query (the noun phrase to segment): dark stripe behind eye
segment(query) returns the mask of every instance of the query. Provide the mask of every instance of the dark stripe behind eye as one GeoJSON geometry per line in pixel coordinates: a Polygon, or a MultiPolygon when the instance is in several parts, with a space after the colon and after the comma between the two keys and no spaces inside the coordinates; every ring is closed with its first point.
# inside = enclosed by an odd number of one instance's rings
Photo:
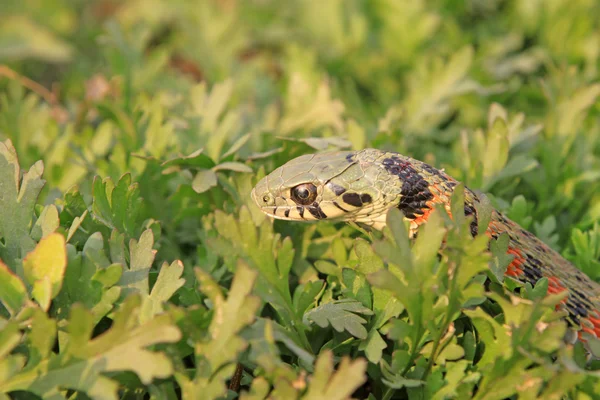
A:
{"type": "Polygon", "coordinates": [[[331,182],[329,182],[328,185],[333,192],[338,196],[346,192],[346,189],[343,187],[331,182]]]}
{"type": "Polygon", "coordinates": [[[327,216],[322,210],[319,205],[315,202],[311,206],[307,206],[308,211],[317,219],[323,219],[327,218],[327,216]]]}

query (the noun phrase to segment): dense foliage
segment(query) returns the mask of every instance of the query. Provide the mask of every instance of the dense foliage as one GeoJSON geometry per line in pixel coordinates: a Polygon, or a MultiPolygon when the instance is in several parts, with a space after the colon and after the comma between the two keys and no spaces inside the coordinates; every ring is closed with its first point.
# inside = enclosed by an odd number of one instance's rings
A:
{"type": "Polygon", "coordinates": [[[326,0],[144,0],[8,0],[0,4],[0,399],[143,399],[247,399],[504,399],[591,399],[600,397],[599,363],[586,361],[583,346],[563,343],[566,325],[554,309],[562,295],[546,297],[547,280],[522,288],[502,278],[509,261],[501,240],[490,245],[486,236],[470,237],[469,220],[461,218],[461,191],[453,199],[455,220],[437,211],[415,241],[409,239],[399,211],[389,213],[389,228],[382,234],[334,223],[304,224],[269,220],[252,204],[248,193],[260,177],[293,157],[322,150],[372,147],[400,152],[442,168],[469,187],[486,193],[492,204],[568,258],[595,280],[600,277],[600,3],[594,0],[326,0]]]}

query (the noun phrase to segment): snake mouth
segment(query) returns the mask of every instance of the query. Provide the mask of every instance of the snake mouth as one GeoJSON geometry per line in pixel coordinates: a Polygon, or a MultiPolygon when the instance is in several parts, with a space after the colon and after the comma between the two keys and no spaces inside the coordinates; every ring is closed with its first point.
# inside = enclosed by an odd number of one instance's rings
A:
{"type": "Polygon", "coordinates": [[[264,213],[270,217],[277,219],[284,220],[299,220],[295,215],[299,215],[297,208],[292,206],[266,206],[260,208],[264,213]]]}
{"type": "Polygon", "coordinates": [[[256,205],[259,207],[262,212],[269,216],[273,218],[284,220],[292,220],[296,219],[290,215],[296,206],[289,204],[282,204],[276,205],[277,202],[276,199],[266,192],[261,194],[254,188],[251,193],[251,197],[256,205]]]}
{"type": "Polygon", "coordinates": [[[318,200],[310,204],[300,204],[289,198],[281,196],[275,198],[267,192],[253,190],[251,196],[255,203],[260,209],[264,213],[270,217],[281,220],[298,221],[310,221],[326,219],[331,216],[322,209],[318,200]]]}

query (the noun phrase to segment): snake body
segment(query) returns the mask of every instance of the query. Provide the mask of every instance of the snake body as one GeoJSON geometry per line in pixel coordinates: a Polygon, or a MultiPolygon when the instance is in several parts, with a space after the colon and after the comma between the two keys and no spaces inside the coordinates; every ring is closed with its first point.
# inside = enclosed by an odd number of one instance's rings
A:
{"type": "MultiPolygon", "coordinates": [[[[411,233],[415,233],[420,225],[427,221],[436,204],[442,204],[449,212],[452,193],[458,182],[444,172],[425,163],[397,153],[370,149],[358,151],[344,151],[306,155],[294,159],[275,170],[257,183],[252,192],[252,197],[261,210],[271,217],[288,220],[331,220],[352,221],[382,230],[386,223],[386,212],[393,207],[399,208],[410,222],[411,233]]],[[[486,234],[492,238],[497,238],[505,232],[509,239],[508,252],[514,256],[506,271],[506,275],[520,282],[534,284],[544,276],[548,279],[548,293],[569,292],[559,306],[568,312],[567,321],[576,332],[579,339],[585,343],[588,336],[600,337],[600,286],[586,275],[535,236],[504,216],[500,211],[493,210],[486,234]]],[[[471,234],[478,235],[477,204],[481,201],[473,191],[465,189],[464,215],[472,215],[471,234]]]]}

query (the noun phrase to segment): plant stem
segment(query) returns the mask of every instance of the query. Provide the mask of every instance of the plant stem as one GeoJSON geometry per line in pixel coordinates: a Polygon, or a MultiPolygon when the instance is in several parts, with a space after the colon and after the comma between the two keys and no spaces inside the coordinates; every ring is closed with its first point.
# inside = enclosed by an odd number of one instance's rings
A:
{"type": "Polygon", "coordinates": [[[241,363],[237,363],[235,372],[234,373],[229,384],[229,389],[237,393],[239,393],[243,371],[243,366],[241,363]]]}

